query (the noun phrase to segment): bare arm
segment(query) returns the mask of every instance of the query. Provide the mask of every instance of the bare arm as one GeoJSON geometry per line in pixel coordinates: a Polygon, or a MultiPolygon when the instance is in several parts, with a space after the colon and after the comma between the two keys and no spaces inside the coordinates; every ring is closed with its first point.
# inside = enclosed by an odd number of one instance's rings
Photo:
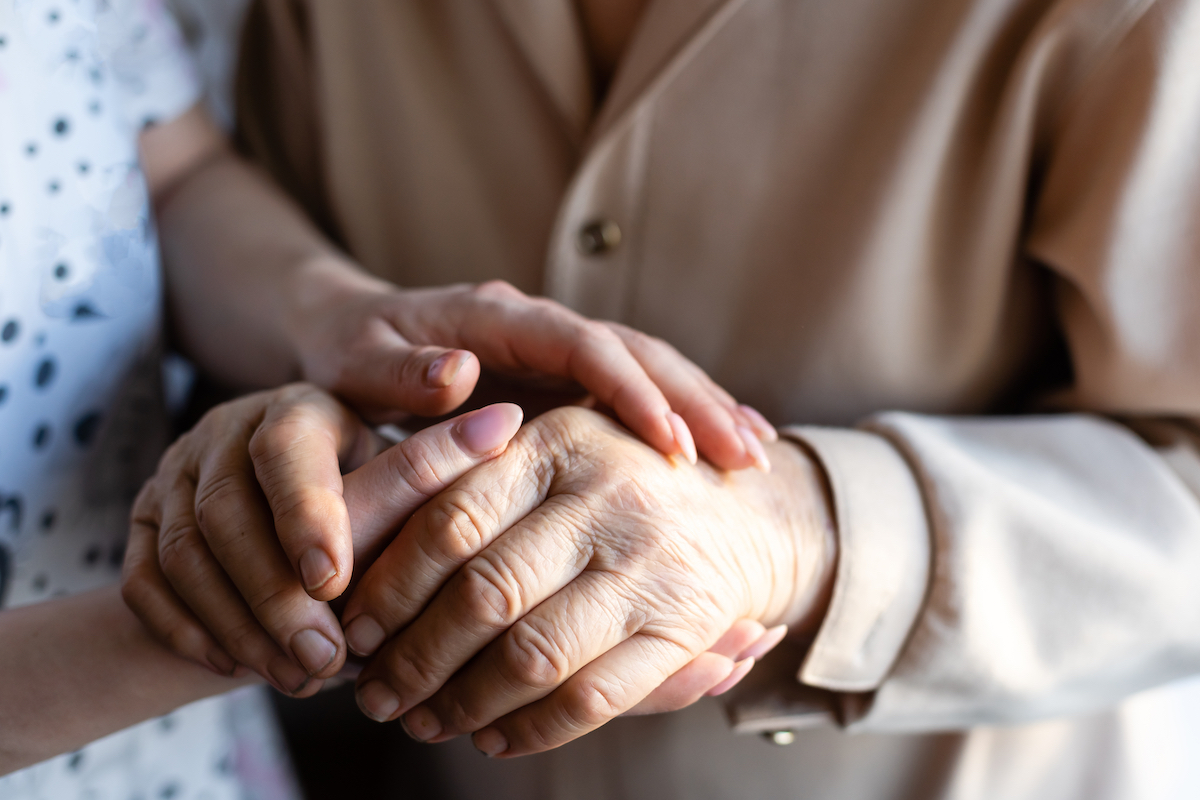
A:
{"type": "Polygon", "coordinates": [[[210,374],[238,387],[267,387],[287,382],[301,374],[294,347],[288,339],[289,274],[306,264],[328,260],[347,279],[368,283],[369,279],[341,261],[333,249],[278,190],[229,149],[225,139],[199,105],[172,122],[146,131],[139,142],[145,173],[154,202],[164,257],[170,319],[178,344],[210,374]]]}
{"type": "Polygon", "coordinates": [[[71,750],[106,735],[191,702],[261,680],[254,676],[234,678],[219,676],[173,654],[155,641],[124,603],[117,585],[71,597],[0,612],[0,771],[1,775],[71,750]]]}

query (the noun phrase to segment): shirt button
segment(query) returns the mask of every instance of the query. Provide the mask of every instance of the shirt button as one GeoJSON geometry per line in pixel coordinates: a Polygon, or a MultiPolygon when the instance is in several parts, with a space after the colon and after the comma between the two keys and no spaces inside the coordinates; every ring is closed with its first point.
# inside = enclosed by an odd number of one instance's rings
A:
{"type": "Polygon", "coordinates": [[[610,220],[595,220],[584,225],[579,232],[577,242],[579,250],[585,255],[593,256],[607,253],[614,249],[620,244],[622,237],[621,230],[617,224],[610,220]]]}
{"type": "Polygon", "coordinates": [[[761,734],[766,740],[776,745],[783,746],[790,745],[794,743],[796,737],[794,731],[790,730],[778,730],[761,734]]]}

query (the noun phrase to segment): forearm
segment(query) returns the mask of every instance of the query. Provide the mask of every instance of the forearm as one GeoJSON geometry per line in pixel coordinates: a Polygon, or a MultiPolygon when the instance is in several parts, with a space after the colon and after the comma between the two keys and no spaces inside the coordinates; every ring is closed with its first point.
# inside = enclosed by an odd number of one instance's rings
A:
{"type": "Polygon", "coordinates": [[[224,678],[173,655],[152,639],[124,603],[116,586],[71,597],[0,612],[0,775],[33,764],[204,697],[221,694],[258,678],[224,678]]]}
{"type": "Polygon", "coordinates": [[[351,288],[374,287],[378,284],[344,259],[293,203],[258,172],[229,149],[207,119],[194,110],[172,125],[175,129],[143,136],[143,149],[155,203],[164,262],[169,322],[178,347],[211,375],[234,386],[253,389],[277,385],[300,377],[296,338],[303,323],[303,305],[313,299],[306,283],[321,282],[320,292],[329,293],[331,282],[351,288]],[[155,136],[171,137],[161,146],[155,136]]]}

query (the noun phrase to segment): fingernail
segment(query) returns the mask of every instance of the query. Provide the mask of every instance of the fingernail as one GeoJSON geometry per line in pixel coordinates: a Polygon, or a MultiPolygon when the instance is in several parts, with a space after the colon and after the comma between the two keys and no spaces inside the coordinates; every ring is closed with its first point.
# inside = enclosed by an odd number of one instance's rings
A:
{"type": "Polygon", "coordinates": [[[494,728],[489,727],[476,732],[472,738],[475,747],[489,757],[495,757],[505,752],[508,748],[507,740],[501,732],[494,728]]]}
{"type": "Polygon", "coordinates": [[[425,377],[426,384],[431,387],[439,389],[448,387],[452,384],[471,355],[466,351],[460,350],[455,350],[444,354],[432,362],[427,369],[425,377]]]}
{"type": "Polygon", "coordinates": [[[385,637],[385,632],[379,624],[371,617],[365,614],[357,617],[349,623],[345,630],[345,636],[349,649],[358,656],[370,656],[382,643],[385,637]]]}
{"type": "Polygon", "coordinates": [[[780,625],[765,631],[763,635],[740,654],[738,659],[752,658],[759,661],[785,638],[788,629],[787,625],[780,625]]]}
{"type": "Polygon", "coordinates": [[[685,458],[693,465],[697,464],[698,458],[695,443],[689,428],[681,416],[674,412],[669,412],[666,417],[676,442],[685,458]]]}
{"type": "Polygon", "coordinates": [[[716,697],[730,690],[748,674],[754,665],[755,659],[751,657],[737,662],[729,676],[707,692],[707,696],[716,697]]]}
{"type": "Polygon", "coordinates": [[[214,647],[207,652],[206,657],[209,667],[218,674],[225,677],[232,677],[238,665],[236,661],[231,657],[221,648],[214,647]]]}
{"type": "Polygon", "coordinates": [[[267,671],[278,689],[286,694],[294,694],[302,690],[308,684],[310,675],[284,655],[280,654],[272,658],[267,667],[267,671]]]}
{"type": "Polygon", "coordinates": [[[519,429],[524,414],[520,407],[510,403],[502,403],[486,407],[465,415],[457,424],[455,428],[458,438],[464,450],[474,456],[484,456],[505,446],[519,429]]]}
{"type": "Polygon", "coordinates": [[[364,714],[378,722],[387,722],[400,707],[400,699],[386,684],[378,680],[372,680],[358,688],[356,692],[356,702],[364,714]]]}
{"type": "Polygon", "coordinates": [[[426,706],[417,706],[401,718],[401,724],[406,733],[415,740],[421,742],[428,742],[442,732],[443,726],[433,713],[426,706]]]}
{"type": "Polygon", "coordinates": [[[748,428],[740,425],[735,427],[746,448],[747,452],[754,460],[755,467],[765,473],[770,473],[770,464],[762,444],[754,433],[748,428]]]}
{"type": "Polygon", "coordinates": [[[305,629],[295,634],[291,640],[291,648],[296,657],[312,676],[319,673],[333,661],[337,654],[337,648],[335,644],[315,629],[305,629]]]}
{"type": "Polygon", "coordinates": [[[750,426],[761,440],[769,442],[773,442],[778,440],[778,434],[776,430],[762,414],[752,407],[744,404],[738,406],[739,409],[749,422],[750,426]]]}
{"type": "Polygon", "coordinates": [[[337,572],[331,559],[323,549],[314,547],[304,552],[299,561],[299,566],[302,579],[306,589],[311,592],[319,588],[336,576],[337,572]]]}

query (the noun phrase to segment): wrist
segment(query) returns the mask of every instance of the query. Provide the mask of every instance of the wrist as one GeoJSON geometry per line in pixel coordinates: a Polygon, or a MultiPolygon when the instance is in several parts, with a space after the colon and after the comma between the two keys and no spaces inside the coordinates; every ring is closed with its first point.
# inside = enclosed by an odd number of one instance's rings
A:
{"type": "Polygon", "coordinates": [[[781,438],[777,443],[767,446],[775,485],[770,504],[782,535],[790,546],[782,551],[788,554],[774,565],[774,597],[771,605],[775,615],[765,622],[772,624],[787,624],[792,636],[805,637],[815,634],[825,616],[832,594],[836,570],[838,547],[830,488],[821,464],[801,443],[781,438]]]}
{"type": "Polygon", "coordinates": [[[281,282],[283,303],[282,324],[291,353],[296,376],[312,381],[311,366],[331,344],[329,331],[320,322],[332,318],[336,311],[377,300],[380,296],[400,292],[398,288],[365,272],[347,258],[335,253],[321,253],[303,258],[294,265],[288,280],[281,282]]]}

